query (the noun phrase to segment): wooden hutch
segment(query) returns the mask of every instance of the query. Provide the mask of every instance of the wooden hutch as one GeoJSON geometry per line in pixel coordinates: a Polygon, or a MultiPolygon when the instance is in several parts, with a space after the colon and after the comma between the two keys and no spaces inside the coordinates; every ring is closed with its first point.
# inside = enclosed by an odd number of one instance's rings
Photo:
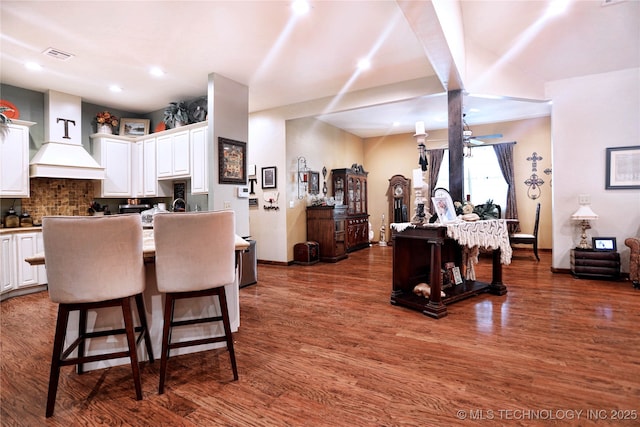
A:
{"type": "Polygon", "coordinates": [[[343,205],[346,206],[345,217],[345,243],[346,251],[350,252],[367,247],[369,247],[369,233],[367,179],[368,174],[361,165],[354,164],[351,168],[337,169],[332,169],[332,193],[337,204],[342,200],[343,205]]]}

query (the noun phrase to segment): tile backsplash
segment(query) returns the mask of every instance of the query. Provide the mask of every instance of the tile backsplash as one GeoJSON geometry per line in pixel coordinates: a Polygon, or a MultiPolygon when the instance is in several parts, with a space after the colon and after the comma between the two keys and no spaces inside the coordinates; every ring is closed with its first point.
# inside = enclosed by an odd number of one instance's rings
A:
{"type": "Polygon", "coordinates": [[[34,221],[41,221],[42,217],[48,215],[88,215],[88,209],[94,199],[94,182],[90,180],[64,179],[53,178],[32,178],[30,181],[30,197],[21,199],[21,211],[29,213],[34,221]]]}

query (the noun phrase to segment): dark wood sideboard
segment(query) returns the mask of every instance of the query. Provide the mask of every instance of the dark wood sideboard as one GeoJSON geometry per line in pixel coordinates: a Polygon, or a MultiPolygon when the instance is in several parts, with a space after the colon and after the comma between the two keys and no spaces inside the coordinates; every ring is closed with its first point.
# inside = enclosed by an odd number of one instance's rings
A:
{"type": "Polygon", "coordinates": [[[443,290],[443,267],[446,262],[454,262],[456,266],[462,266],[462,247],[453,239],[447,237],[447,228],[443,226],[426,225],[408,228],[402,231],[392,230],[393,252],[393,258],[392,289],[390,301],[392,305],[398,305],[421,311],[425,315],[435,318],[441,318],[447,315],[447,305],[466,298],[486,292],[497,295],[503,295],[507,294],[507,288],[502,282],[502,270],[500,249],[493,250],[492,257],[492,279],[490,283],[477,280],[465,280],[463,275],[463,284],[453,285],[443,290]],[[426,283],[430,285],[431,291],[429,298],[414,294],[413,289],[418,283],[426,283]],[[440,297],[442,289],[446,296],[440,297]]]}
{"type": "Polygon", "coordinates": [[[346,206],[313,206],[307,207],[307,240],[319,243],[319,260],[325,262],[336,262],[347,257],[345,241],[346,213],[346,206]]]}

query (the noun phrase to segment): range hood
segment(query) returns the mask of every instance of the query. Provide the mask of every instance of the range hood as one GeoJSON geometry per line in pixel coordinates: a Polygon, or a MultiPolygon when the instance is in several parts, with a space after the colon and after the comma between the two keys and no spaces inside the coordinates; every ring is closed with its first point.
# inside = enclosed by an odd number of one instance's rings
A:
{"type": "Polygon", "coordinates": [[[81,98],[75,96],[49,90],[45,95],[45,142],[30,162],[30,178],[41,177],[56,178],[101,180],[105,178],[104,168],[99,165],[96,161],[83,147],[81,141],[82,136],[81,127],[81,98]]]}

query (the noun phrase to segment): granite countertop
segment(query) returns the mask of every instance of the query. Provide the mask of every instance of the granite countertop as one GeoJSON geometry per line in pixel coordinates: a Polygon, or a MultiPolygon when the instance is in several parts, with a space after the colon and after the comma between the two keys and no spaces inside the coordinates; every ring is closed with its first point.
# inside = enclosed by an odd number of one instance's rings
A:
{"type": "Polygon", "coordinates": [[[0,234],[5,234],[14,233],[25,232],[42,231],[42,227],[40,226],[32,226],[28,227],[18,227],[8,228],[4,227],[0,228],[0,234]]]}

